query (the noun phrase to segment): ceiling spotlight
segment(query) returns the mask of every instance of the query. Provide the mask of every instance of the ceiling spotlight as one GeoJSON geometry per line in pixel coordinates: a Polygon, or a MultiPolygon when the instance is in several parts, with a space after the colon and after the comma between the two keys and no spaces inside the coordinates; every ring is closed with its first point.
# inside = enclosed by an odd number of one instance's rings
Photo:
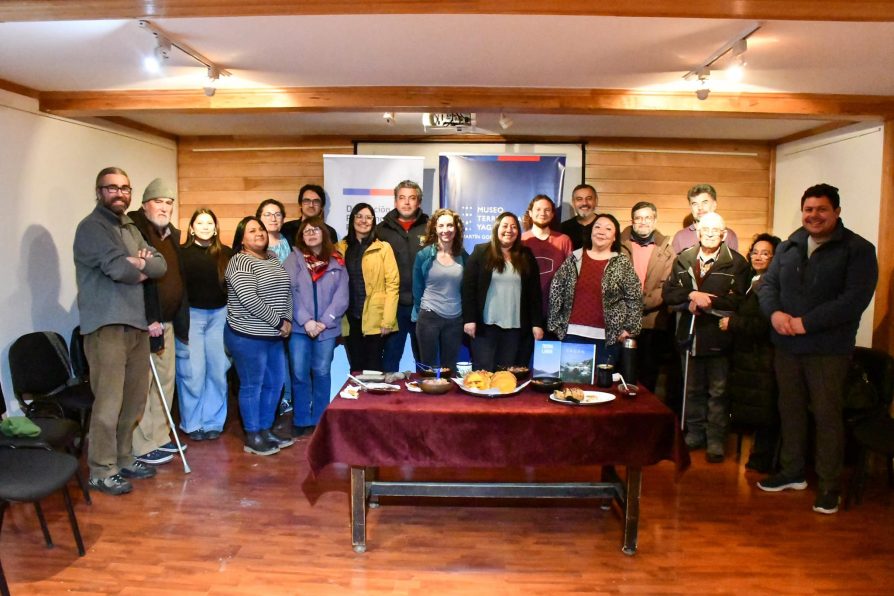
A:
{"type": "Polygon", "coordinates": [[[219,69],[215,66],[210,66],[207,70],[207,80],[203,88],[205,95],[211,97],[215,95],[220,74],[219,69]]]}
{"type": "Polygon", "coordinates": [[[385,112],[382,116],[386,124],[390,126],[393,126],[395,122],[395,113],[393,112],[385,112]]]}
{"type": "Polygon", "coordinates": [[[157,44],[150,56],[145,57],[143,63],[146,70],[152,73],[159,73],[163,64],[170,59],[172,44],[167,38],[159,35],[157,37],[157,44]]]}
{"type": "Polygon", "coordinates": [[[503,113],[501,113],[498,122],[502,130],[506,130],[510,128],[514,123],[514,121],[503,113]]]}
{"type": "Polygon", "coordinates": [[[695,92],[698,99],[703,101],[707,99],[710,93],[710,89],[708,86],[708,81],[710,77],[710,70],[707,68],[701,68],[696,72],[699,82],[698,87],[695,92]]]}

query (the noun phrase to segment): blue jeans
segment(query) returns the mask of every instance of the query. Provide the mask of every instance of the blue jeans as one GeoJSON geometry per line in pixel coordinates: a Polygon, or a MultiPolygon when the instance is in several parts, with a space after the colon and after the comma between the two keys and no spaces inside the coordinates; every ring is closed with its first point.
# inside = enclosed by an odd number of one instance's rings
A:
{"type": "Polygon", "coordinates": [[[293,403],[293,426],[315,426],[330,402],[331,388],[331,365],[337,337],[333,337],[325,340],[313,339],[302,333],[293,332],[289,340],[289,351],[291,366],[291,379],[293,403]]]}
{"type": "Polygon", "coordinates": [[[384,346],[383,366],[385,372],[395,372],[399,371],[401,359],[405,348],[408,333],[411,339],[411,345],[414,361],[420,362],[419,350],[415,330],[415,323],[411,321],[412,305],[399,305],[397,309],[397,318],[398,330],[389,334],[385,337],[384,346]]]}
{"type": "Polygon", "coordinates": [[[225,345],[232,355],[240,379],[239,404],[244,429],[248,434],[270,429],[273,425],[276,409],[283,387],[286,364],[284,346],[281,338],[259,338],[239,335],[226,326],[224,332],[225,345]]]}
{"type": "Polygon", "coordinates": [[[226,420],[227,412],[227,386],[226,373],[230,366],[224,347],[224,329],[226,325],[226,307],[216,309],[206,309],[190,308],[189,345],[176,340],[176,374],[180,413],[180,428],[188,433],[200,430],[222,432],[226,420]]]}

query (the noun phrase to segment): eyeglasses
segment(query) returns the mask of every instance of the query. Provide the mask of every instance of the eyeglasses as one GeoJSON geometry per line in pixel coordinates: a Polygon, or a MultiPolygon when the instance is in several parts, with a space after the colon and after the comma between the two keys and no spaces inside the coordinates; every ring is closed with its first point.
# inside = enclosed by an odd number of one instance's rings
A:
{"type": "Polygon", "coordinates": [[[725,232],[725,229],[715,228],[699,228],[699,232],[706,235],[713,236],[718,236],[725,232]]]}
{"type": "Polygon", "coordinates": [[[636,223],[649,223],[653,222],[655,218],[652,216],[638,216],[633,218],[633,222],[636,223]]]}
{"type": "Polygon", "coordinates": [[[321,231],[321,229],[317,227],[306,227],[303,231],[303,235],[311,235],[322,232],[321,231]]]}
{"type": "Polygon", "coordinates": [[[319,199],[304,198],[300,201],[302,205],[307,205],[320,206],[322,205],[322,201],[323,200],[319,199]]]}
{"type": "Polygon", "coordinates": [[[280,212],[265,212],[260,215],[265,218],[282,219],[284,215],[280,212]]]}
{"type": "Polygon", "coordinates": [[[109,194],[131,195],[132,191],[132,187],[128,186],[106,185],[97,188],[104,190],[109,194]]]}

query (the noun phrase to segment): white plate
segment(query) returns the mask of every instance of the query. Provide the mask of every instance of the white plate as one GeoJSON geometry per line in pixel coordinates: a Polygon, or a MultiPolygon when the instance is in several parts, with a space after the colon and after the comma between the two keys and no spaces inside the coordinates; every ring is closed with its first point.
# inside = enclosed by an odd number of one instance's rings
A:
{"type": "Polygon", "coordinates": [[[555,398],[552,393],[549,395],[549,399],[554,402],[569,405],[591,406],[610,402],[616,399],[615,395],[609,393],[597,391],[583,391],[583,399],[579,404],[572,401],[555,398]]]}
{"type": "Polygon", "coordinates": [[[502,393],[497,389],[491,389],[483,390],[466,387],[463,383],[463,379],[459,378],[452,378],[453,382],[463,391],[473,395],[485,397],[504,397],[514,395],[520,392],[529,384],[530,380],[516,386],[515,390],[509,393],[502,393]]]}

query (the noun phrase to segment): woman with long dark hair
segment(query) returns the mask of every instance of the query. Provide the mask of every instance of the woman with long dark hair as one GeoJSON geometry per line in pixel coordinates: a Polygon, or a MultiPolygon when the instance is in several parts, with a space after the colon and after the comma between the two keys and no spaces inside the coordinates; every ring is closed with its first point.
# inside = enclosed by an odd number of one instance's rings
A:
{"type": "Polygon", "coordinates": [[[372,206],[366,203],[358,203],[353,208],[349,216],[347,236],[335,247],[344,256],[349,278],[349,304],[345,319],[348,328],[342,330],[346,338],[346,349],[351,370],[383,370],[384,338],[397,329],[397,311],[400,283],[398,267],[391,245],[376,238],[376,216],[372,206]]]}
{"type": "Polygon", "coordinates": [[[286,260],[284,267],[290,278],[293,304],[293,330],[289,340],[289,350],[293,403],[293,426],[300,435],[316,425],[330,401],[331,385],[331,365],[337,339],[340,334],[342,318],[348,306],[348,274],[342,255],[336,251],[322,217],[302,218],[296,233],[293,251],[286,260]]]}
{"type": "Polygon", "coordinates": [[[232,255],[232,249],[220,242],[218,220],[211,209],[200,208],[194,212],[189,222],[187,240],[180,251],[190,313],[189,344],[176,340],[176,377],[182,430],[193,440],[218,439],[223,429],[227,414],[227,389],[226,372],[230,365],[224,349],[224,334],[227,298],[224,278],[227,265],[232,255]]]}
{"type": "Polygon", "coordinates": [[[513,213],[503,212],[494,221],[490,242],[476,245],[464,269],[462,293],[464,330],[472,339],[473,366],[477,369],[494,370],[498,366],[528,365],[532,354],[527,342],[521,341],[524,334],[531,334],[536,341],[543,338],[543,326],[538,266],[532,251],[521,243],[519,220],[513,213]]]}
{"type": "Polygon", "coordinates": [[[283,387],[286,365],[283,339],[290,336],[292,325],[292,300],[289,278],[278,259],[268,252],[268,237],[265,225],[255,216],[246,216],[237,225],[233,245],[234,254],[228,265],[225,276],[227,288],[227,325],[224,332],[225,343],[232,356],[240,379],[239,404],[246,436],[244,451],[260,455],[271,455],[292,444],[294,440],[280,438],[272,433],[276,407],[283,387]]]}
{"type": "Polygon", "coordinates": [[[423,248],[416,255],[413,272],[413,291],[414,303],[411,318],[416,324],[415,330],[422,364],[433,367],[445,367],[455,371],[457,357],[462,340],[463,331],[461,286],[464,265],[469,256],[463,248],[463,223],[458,214],[448,209],[438,209],[429,219],[423,248]]]}
{"type": "Polygon", "coordinates": [[[551,282],[548,328],[565,342],[596,344],[598,363],[617,362],[622,340],[640,333],[642,318],[642,287],[629,256],[621,253],[620,226],[616,218],[609,214],[599,214],[595,218],[590,236],[584,238],[583,248],[574,251],[561,266],[551,282]]]}

